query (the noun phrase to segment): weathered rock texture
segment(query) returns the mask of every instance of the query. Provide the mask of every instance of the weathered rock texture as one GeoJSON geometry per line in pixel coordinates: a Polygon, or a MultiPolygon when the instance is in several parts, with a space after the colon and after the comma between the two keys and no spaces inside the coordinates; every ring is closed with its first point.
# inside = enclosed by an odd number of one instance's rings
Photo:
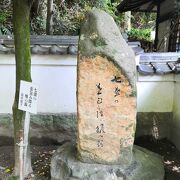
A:
{"type": "Polygon", "coordinates": [[[91,163],[114,164],[119,164],[126,165],[130,163],[132,158],[132,150],[134,138],[136,119],[135,74],[135,60],[133,52],[128,46],[122,37],[112,17],[100,10],[94,9],[87,14],[81,30],[81,34],[79,43],[78,72],[78,81],[77,86],[78,90],[77,94],[78,110],[78,136],[77,140],[78,156],[80,160],[91,163]]]}
{"type": "Polygon", "coordinates": [[[137,115],[137,120],[136,133],[135,137],[137,138],[143,136],[150,135],[148,136],[153,136],[158,139],[166,138],[171,139],[172,124],[173,118],[173,113],[171,112],[138,112],[137,115]]]}
{"type": "Polygon", "coordinates": [[[79,161],[75,158],[76,152],[75,147],[69,144],[65,144],[58,149],[54,154],[51,161],[51,180],[108,180],[164,180],[164,169],[162,161],[162,158],[158,155],[147,150],[143,148],[136,146],[133,149],[133,159],[131,164],[125,168],[119,165],[111,165],[91,164],[83,163],[79,161]]]}
{"type": "MultiPolygon", "coordinates": [[[[31,140],[31,144],[36,145],[58,144],[61,144],[67,141],[70,141],[75,142],[76,140],[76,133],[75,135],[76,127],[76,114],[72,113],[51,114],[47,114],[42,114],[32,115],[31,118],[30,134],[31,140]]],[[[13,140],[13,130],[12,115],[8,114],[0,114],[0,146],[6,145],[12,145],[14,141],[13,140]]]]}

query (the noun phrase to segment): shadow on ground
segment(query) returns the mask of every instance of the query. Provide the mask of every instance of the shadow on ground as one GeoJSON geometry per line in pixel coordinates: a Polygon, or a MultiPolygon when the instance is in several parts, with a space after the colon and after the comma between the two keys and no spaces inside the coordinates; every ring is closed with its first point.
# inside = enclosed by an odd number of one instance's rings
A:
{"type": "MultiPolygon", "coordinates": [[[[169,141],[167,139],[157,140],[150,136],[144,136],[137,139],[136,138],[135,144],[148,149],[163,156],[164,160],[165,172],[165,180],[180,180],[180,151],[178,151],[176,147],[169,141]]],[[[60,144],[55,143],[54,145],[48,143],[46,145],[44,144],[40,145],[42,146],[33,145],[31,146],[32,164],[34,172],[35,178],[36,176],[38,180],[50,180],[50,161],[53,154],[60,144]]],[[[14,157],[13,148],[12,144],[4,144],[3,142],[3,147],[1,144],[0,147],[0,180],[6,180],[7,177],[10,176],[13,170],[14,157]]],[[[33,178],[28,178],[31,179],[33,178]]]]}
{"type": "Polygon", "coordinates": [[[174,144],[168,140],[166,139],[157,140],[150,136],[144,136],[137,139],[136,138],[135,144],[148,149],[154,152],[159,154],[163,157],[164,161],[165,173],[165,180],[180,180],[180,151],[178,151],[174,144]]]}

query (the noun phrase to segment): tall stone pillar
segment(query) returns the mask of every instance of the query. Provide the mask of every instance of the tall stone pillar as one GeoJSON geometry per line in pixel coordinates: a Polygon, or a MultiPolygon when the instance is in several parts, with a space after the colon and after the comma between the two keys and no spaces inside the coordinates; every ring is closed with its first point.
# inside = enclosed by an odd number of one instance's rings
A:
{"type": "Polygon", "coordinates": [[[127,45],[113,19],[113,18],[104,12],[97,9],[89,12],[81,29],[81,33],[79,43],[77,86],[77,101],[78,113],[77,122],[78,136],[77,140],[78,156],[82,161],[91,163],[114,164],[123,164],[123,165],[131,163],[136,121],[136,108],[135,65],[135,58],[131,48],[127,45]]]}

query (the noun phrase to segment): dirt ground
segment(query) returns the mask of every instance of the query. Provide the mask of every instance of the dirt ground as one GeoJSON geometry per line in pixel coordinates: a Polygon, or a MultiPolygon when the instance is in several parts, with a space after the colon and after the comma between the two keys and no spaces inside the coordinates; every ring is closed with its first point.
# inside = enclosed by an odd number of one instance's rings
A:
{"type": "MultiPolygon", "coordinates": [[[[33,179],[35,178],[31,178],[35,176],[37,180],[50,180],[50,162],[52,155],[55,151],[57,148],[57,146],[54,146],[50,145],[48,146],[31,146],[32,165],[33,171],[35,173],[28,178],[27,179],[29,180],[33,179]]],[[[0,148],[0,180],[5,180],[11,175],[13,171],[14,155],[13,150],[13,146],[3,146],[1,147],[0,148]]]]}
{"type": "MultiPolygon", "coordinates": [[[[147,136],[146,137],[142,137],[136,140],[135,143],[136,144],[140,146],[144,147],[163,156],[164,160],[165,172],[166,172],[165,176],[165,180],[180,180],[180,153],[172,143],[166,139],[160,140],[155,140],[151,137],[147,136]]],[[[33,177],[35,176],[37,180],[50,180],[50,160],[52,156],[52,155],[58,147],[59,146],[48,145],[50,146],[31,146],[32,161],[32,165],[34,173],[33,175],[28,178],[29,180],[34,179],[33,177]]],[[[5,180],[12,174],[13,170],[13,163],[14,159],[13,150],[13,146],[1,146],[0,149],[0,180],[5,180]]]]}

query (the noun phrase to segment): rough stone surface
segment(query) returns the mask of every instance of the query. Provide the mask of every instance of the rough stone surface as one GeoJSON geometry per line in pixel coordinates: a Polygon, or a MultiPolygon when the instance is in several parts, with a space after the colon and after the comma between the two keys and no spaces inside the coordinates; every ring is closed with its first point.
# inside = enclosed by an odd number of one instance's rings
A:
{"type": "Polygon", "coordinates": [[[112,165],[92,164],[82,163],[75,158],[76,154],[75,146],[74,146],[67,143],[60,147],[54,154],[51,161],[51,180],[75,180],[73,179],[80,180],[164,180],[164,170],[162,158],[158,155],[147,150],[143,148],[136,146],[133,149],[133,160],[131,164],[127,167],[123,167],[119,165],[112,165]]]}
{"type": "MultiPolygon", "coordinates": [[[[60,144],[66,141],[71,141],[75,142],[76,140],[76,136],[75,132],[76,126],[76,114],[74,113],[64,113],[60,114],[43,114],[31,115],[31,126],[30,128],[31,144],[37,145],[36,144],[40,145],[56,143],[60,143],[60,144]]],[[[13,130],[12,115],[10,114],[0,114],[0,145],[12,145],[13,141],[13,130]]]]}
{"type": "Polygon", "coordinates": [[[148,135],[154,136],[155,138],[159,139],[166,138],[170,139],[171,138],[171,134],[173,118],[173,113],[171,112],[138,112],[137,115],[137,120],[136,133],[135,137],[137,138],[141,136],[148,135]]]}
{"type": "Polygon", "coordinates": [[[78,71],[77,95],[78,107],[78,136],[77,140],[78,158],[84,162],[110,164],[119,164],[126,165],[130,163],[132,158],[132,149],[134,141],[134,137],[136,120],[135,74],[135,60],[133,52],[128,46],[122,37],[117,26],[111,16],[100,10],[94,9],[86,15],[84,26],[82,26],[79,44],[78,71]]]}
{"type": "MultiPolygon", "coordinates": [[[[76,139],[75,131],[76,129],[76,120],[77,118],[75,113],[68,114],[40,114],[31,116],[31,132],[32,144],[36,144],[36,142],[42,144],[42,145],[47,144],[47,140],[50,143],[60,143],[67,140],[73,140],[74,143],[76,139]],[[49,124],[49,126],[46,125],[49,124]]],[[[172,128],[173,122],[173,112],[138,112],[137,115],[136,137],[147,135],[152,135],[153,123],[153,119],[155,118],[158,129],[159,139],[164,138],[172,139],[170,135],[172,128]]],[[[12,114],[0,114],[0,146],[5,145],[13,145],[13,129],[12,114]]]]}
{"type": "Polygon", "coordinates": [[[48,138],[53,140],[59,143],[70,140],[74,142],[75,142],[76,138],[75,134],[76,124],[76,115],[72,113],[67,113],[65,114],[47,114],[49,115],[43,114],[39,114],[38,116],[34,115],[31,118],[31,127],[30,132],[34,137],[34,138],[38,138],[40,139],[39,141],[41,144],[41,139],[43,138],[48,138]],[[36,136],[35,136],[32,134],[36,134],[36,136]]]}
{"type": "Polygon", "coordinates": [[[85,18],[84,23],[82,26],[80,34],[79,48],[78,57],[79,55],[79,60],[84,57],[94,57],[97,55],[105,56],[106,57],[120,68],[122,72],[128,79],[130,83],[136,92],[136,85],[135,81],[136,67],[135,59],[133,51],[128,45],[123,38],[119,30],[112,17],[108,14],[103,11],[94,8],[94,9],[87,14],[85,18]]]}

